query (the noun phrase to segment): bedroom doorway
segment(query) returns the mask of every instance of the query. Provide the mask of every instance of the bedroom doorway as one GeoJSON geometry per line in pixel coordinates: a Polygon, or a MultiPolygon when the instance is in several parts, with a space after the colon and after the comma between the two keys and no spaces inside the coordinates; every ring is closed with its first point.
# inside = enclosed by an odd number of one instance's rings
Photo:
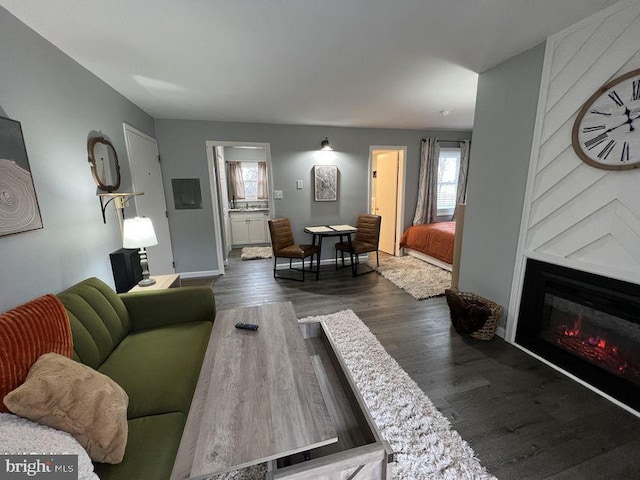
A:
{"type": "Polygon", "coordinates": [[[371,174],[370,193],[370,212],[382,216],[379,250],[392,255],[400,256],[399,242],[404,228],[404,187],[405,183],[404,164],[406,156],[406,147],[370,147],[370,170],[371,174]]]}

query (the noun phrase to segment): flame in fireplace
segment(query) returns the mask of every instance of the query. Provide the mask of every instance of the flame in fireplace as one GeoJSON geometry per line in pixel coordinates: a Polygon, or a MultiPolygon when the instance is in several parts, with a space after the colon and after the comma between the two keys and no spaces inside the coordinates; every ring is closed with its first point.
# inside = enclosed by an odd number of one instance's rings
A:
{"type": "Polygon", "coordinates": [[[564,331],[564,335],[567,336],[572,337],[576,337],[580,335],[580,332],[582,328],[582,316],[579,314],[575,320],[572,328],[566,327],[565,327],[564,331]]]}
{"type": "MultiPolygon", "coordinates": [[[[582,329],[582,317],[579,313],[576,318],[572,327],[568,327],[568,326],[564,328],[564,335],[570,337],[580,337],[582,329]]],[[[591,345],[602,349],[606,349],[607,345],[607,340],[598,336],[592,336],[586,341],[591,345]]],[[[612,349],[613,353],[617,353],[617,347],[613,346],[612,349]]]]}
{"type": "Polygon", "coordinates": [[[566,325],[562,327],[562,335],[556,342],[577,353],[581,356],[595,362],[607,364],[622,375],[631,373],[636,376],[640,374],[637,368],[632,366],[625,360],[619,356],[618,346],[613,345],[604,338],[598,335],[587,337],[583,333],[583,323],[582,316],[578,313],[572,325],[566,325]]]}

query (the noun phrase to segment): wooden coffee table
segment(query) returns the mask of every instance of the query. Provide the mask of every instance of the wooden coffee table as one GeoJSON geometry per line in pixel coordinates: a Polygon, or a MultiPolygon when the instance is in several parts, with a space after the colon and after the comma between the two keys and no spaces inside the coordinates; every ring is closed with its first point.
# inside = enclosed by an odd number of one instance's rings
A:
{"type": "Polygon", "coordinates": [[[329,414],[291,303],[287,302],[221,311],[217,314],[171,478],[175,479],[198,478],[229,471],[290,455],[337,442],[337,434],[329,414]],[[234,328],[238,322],[259,324],[259,330],[255,332],[234,328]]]}

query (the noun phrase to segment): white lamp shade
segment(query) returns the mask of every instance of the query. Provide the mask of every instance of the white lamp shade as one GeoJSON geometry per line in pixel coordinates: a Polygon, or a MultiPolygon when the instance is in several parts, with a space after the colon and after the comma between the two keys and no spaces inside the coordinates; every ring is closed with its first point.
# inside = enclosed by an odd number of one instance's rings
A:
{"type": "Polygon", "coordinates": [[[134,248],[138,249],[153,246],[158,244],[151,220],[148,218],[135,217],[135,218],[124,220],[123,235],[123,248],[134,248]]]}

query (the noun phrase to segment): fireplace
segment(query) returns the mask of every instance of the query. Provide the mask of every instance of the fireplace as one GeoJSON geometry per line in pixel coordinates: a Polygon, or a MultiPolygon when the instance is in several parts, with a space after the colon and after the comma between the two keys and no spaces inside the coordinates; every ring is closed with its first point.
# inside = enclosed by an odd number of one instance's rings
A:
{"type": "Polygon", "coordinates": [[[636,410],[640,410],[640,286],[617,280],[529,259],[527,263],[515,342],[636,410]]]}

